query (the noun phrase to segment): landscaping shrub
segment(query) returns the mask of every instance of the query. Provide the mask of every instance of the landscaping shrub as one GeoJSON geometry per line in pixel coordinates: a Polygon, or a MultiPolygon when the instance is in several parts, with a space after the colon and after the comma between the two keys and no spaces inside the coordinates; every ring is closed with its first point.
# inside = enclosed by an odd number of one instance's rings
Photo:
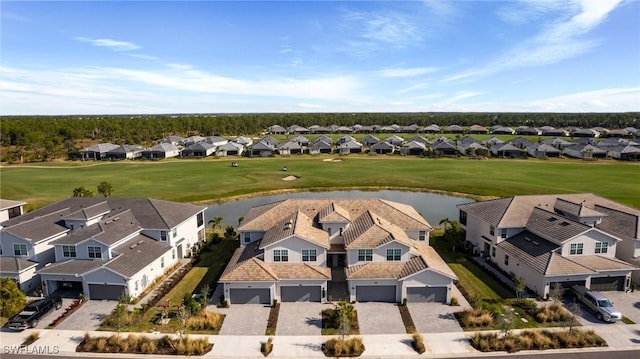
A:
{"type": "Polygon", "coordinates": [[[450,305],[453,306],[458,306],[460,305],[458,300],[456,296],[452,296],[451,299],[450,305]]]}
{"type": "Polygon", "coordinates": [[[29,336],[28,335],[22,344],[23,345],[29,345],[33,343],[39,339],[40,337],[40,332],[38,331],[33,331],[29,336]]]}
{"type": "Polygon", "coordinates": [[[211,331],[218,332],[222,326],[225,316],[225,315],[218,313],[207,311],[206,310],[201,312],[196,316],[190,317],[187,321],[187,329],[195,331],[211,331]]]}
{"type": "Polygon", "coordinates": [[[572,331],[546,331],[525,330],[519,334],[510,336],[506,338],[494,333],[489,334],[475,333],[471,340],[471,345],[478,350],[483,352],[496,351],[502,351],[513,352],[521,350],[531,350],[535,349],[540,350],[562,348],[576,348],[600,346],[606,346],[606,342],[591,330],[587,331],[572,330],[572,331]]]}
{"type": "Polygon", "coordinates": [[[157,339],[150,338],[145,336],[130,335],[126,338],[122,338],[116,335],[109,337],[93,337],[86,333],[83,340],[77,347],[75,351],[82,352],[122,353],[166,354],[189,355],[203,355],[212,349],[212,345],[208,343],[208,338],[202,338],[192,339],[187,336],[180,338],[172,338],[167,336],[157,339]]]}
{"type": "Polygon", "coordinates": [[[480,327],[484,327],[493,324],[494,318],[488,311],[481,309],[468,309],[462,312],[456,313],[458,316],[463,327],[467,328],[480,327]]]}
{"type": "Polygon", "coordinates": [[[322,346],[322,350],[326,357],[356,357],[362,355],[365,349],[364,345],[360,337],[354,337],[347,340],[342,340],[338,338],[332,338],[325,342],[322,346]]]}
{"type": "Polygon", "coordinates": [[[554,303],[546,306],[540,307],[535,315],[536,320],[542,323],[553,322],[565,322],[571,318],[571,314],[564,309],[559,303],[554,303]]]}

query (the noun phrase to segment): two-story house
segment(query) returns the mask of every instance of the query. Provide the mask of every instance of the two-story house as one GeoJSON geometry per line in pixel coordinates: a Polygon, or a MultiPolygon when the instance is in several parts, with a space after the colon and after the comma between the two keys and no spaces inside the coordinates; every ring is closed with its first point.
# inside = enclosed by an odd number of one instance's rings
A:
{"type": "Polygon", "coordinates": [[[458,205],[461,225],[466,229],[466,245],[476,253],[490,260],[500,268],[514,277],[524,277],[527,287],[543,297],[547,296],[553,285],[567,288],[576,284],[584,285],[594,290],[624,290],[629,288],[633,272],[638,273],[637,260],[640,256],[640,211],[592,194],[569,194],[565,195],[544,195],[520,196],[458,205]]]}
{"type": "Polygon", "coordinates": [[[123,295],[135,297],[165,271],[181,259],[188,256],[205,238],[204,207],[152,199],[88,198],[73,197],[29,213],[4,223],[0,236],[3,248],[8,247],[14,248],[9,254],[4,250],[2,260],[21,260],[36,263],[37,270],[29,280],[33,287],[34,281],[47,295],[63,288],[69,288],[81,291],[90,299],[117,299],[123,295]]]}
{"type": "Polygon", "coordinates": [[[410,206],[391,201],[378,199],[290,199],[252,208],[239,228],[241,245],[232,258],[220,279],[223,284],[225,299],[231,303],[270,303],[274,299],[282,301],[311,301],[322,302],[341,298],[331,297],[331,287],[344,286],[344,294],[349,300],[399,302],[406,298],[411,301],[450,301],[454,274],[428,243],[431,226],[410,206]]]}

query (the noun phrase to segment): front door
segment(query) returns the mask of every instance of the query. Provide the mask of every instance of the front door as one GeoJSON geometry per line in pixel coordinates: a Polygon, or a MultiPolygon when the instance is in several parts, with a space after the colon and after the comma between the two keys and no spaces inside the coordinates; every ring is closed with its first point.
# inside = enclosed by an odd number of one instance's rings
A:
{"type": "Polygon", "coordinates": [[[484,244],[483,257],[489,257],[490,255],[490,244],[486,242],[484,244]]]}

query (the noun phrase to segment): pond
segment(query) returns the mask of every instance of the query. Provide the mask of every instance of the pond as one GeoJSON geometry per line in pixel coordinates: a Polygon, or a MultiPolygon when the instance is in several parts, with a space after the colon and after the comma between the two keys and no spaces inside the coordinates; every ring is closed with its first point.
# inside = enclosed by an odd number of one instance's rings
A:
{"type": "Polygon", "coordinates": [[[252,207],[293,198],[379,198],[393,201],[413,206],[433,227],[437,226],[441,219],[447,217],[453,220],[458,220],[459,212],[456,205],[474,201],[472,199],[424,192],[416,192],[392,190],[370,191],[350,190],[348,191],[306,192],[302,192],[256,197],[209,205],[205,213],[205,218],[207,222],[212,218],[218,216],[223,218],[222,226],[237,226],[239,217],[245,216],[252,207]]]}

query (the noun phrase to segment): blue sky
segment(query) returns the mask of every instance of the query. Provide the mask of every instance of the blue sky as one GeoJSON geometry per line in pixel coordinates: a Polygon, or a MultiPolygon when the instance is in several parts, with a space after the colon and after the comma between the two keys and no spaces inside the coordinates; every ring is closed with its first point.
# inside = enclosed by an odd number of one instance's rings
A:
{"type": "Polygon", "coordinates": [[[0,115],[264,112],[413,112],[417,111],[532,112],[607,112],[640,111],[640,0],[513,1],[201,1],[191,2],[179,1],[95,1],[43,2],[1,1],[0,115]]]}

